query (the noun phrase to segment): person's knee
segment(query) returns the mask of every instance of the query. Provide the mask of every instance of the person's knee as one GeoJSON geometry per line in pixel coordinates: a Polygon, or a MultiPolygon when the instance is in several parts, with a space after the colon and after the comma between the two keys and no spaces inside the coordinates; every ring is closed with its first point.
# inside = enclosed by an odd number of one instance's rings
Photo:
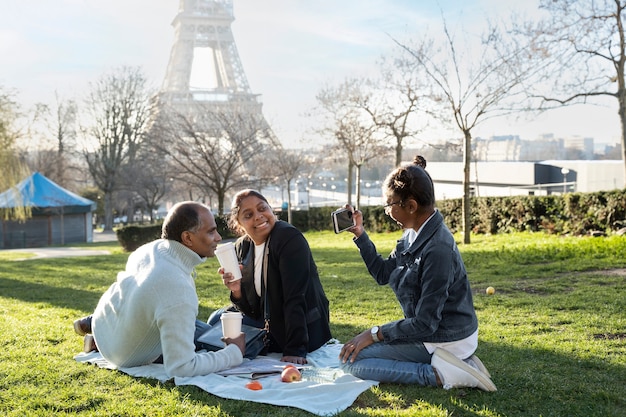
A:
{"type": "Polygon", "coordinates": [[[223,308],[213,311],[207,320],[207,323],[212,326],[213,326],[218,323],[222,314],[223,314],[225,310],[226,309],[223,308]]]}
{"type": "Polygon", "coordinates": [[[349,360],[344,363],[345,362],[340,362],[340,368],[343,372],[353,374],[357,366],[359,360],[354,360],[356,361],[352,362],[349,360]]]}

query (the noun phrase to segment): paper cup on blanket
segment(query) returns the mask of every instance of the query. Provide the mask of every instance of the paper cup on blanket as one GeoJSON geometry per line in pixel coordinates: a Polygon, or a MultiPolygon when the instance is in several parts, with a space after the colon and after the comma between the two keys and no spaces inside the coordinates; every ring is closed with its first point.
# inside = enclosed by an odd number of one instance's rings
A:
{"type": "Polygon", "coordinates": [[[230,242],[219,245],[215,251],[215,254],[220,264],[224,269],[224,273],[232,273],[234,280],[238,280],[242,278],[242,276],[235,250],[235,245],[231,242],[230,242]]]}
{"type": "Polygon", "coordinates": [[[224,337],[233,338],[237,337],[241,334],[242,324],[243,315],[238,312],[224,312],[220,317],[222,325],[223,335],[224,337]]]}

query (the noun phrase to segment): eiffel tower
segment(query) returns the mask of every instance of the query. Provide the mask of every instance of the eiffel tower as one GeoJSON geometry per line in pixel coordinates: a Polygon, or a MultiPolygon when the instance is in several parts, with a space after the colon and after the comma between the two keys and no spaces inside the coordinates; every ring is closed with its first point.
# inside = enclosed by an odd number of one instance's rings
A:
{"type": "Polygon", "coordinates": [[[175,38],[160,95],[161,99],[171,105],[178,107],[196,104],[215,106],[216,110],[222,106],[235,104],[249,112],[260,115],[262,105],[258,99],[258,95],[252,93],[241,63],[231,28],[231,24],[234,20],[232,0],[180,0],[178,13],[172,23],[175,31],[175,38]]]}
{"type": "Polygon", "coordinates": [[[252,94],[241,63],[231,28],[233,20],[233,0],[179,0],[178,12],[172,23],[175,32],[175,36],[163,84],[154,102],[154,112],[148,136],[156,149],[176,167],[178,178],[183,177],[179,185],[191,195],[193,187],[204,196],[211,195],[217,200],[217,209],[222,213],[226,197],[233,189],[227,187],[247,188],[258,183],[263,174],[258,168],[268,155],[281,145],[263,115],[259,94],[252,94]]]}

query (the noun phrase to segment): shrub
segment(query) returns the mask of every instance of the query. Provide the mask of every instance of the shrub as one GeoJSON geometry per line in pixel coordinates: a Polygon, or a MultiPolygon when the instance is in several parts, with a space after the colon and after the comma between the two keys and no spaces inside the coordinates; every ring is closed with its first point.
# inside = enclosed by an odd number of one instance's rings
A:
{"type": "MultiPolygon", "coordinates": [[[[116,230],[117,239],[124,250],[129,252],[133,251],[142,245],[161,237],[162,222],[157,224],[145,225],[133,225],[125,226],[116,230]]],[[[227,216],[215,216],[218,231],[223,239],[230,239],[236,237],[234,233],[228,228],[227,220],[227,216]]]]}
{"type": "MultiPolygon", "coordinates": [[[[618,230],[626,225],[626,190],[616,190],[590,193],[569,193],[562,195],[533,196],[477,197],[471,198],[471,230],[475,233],[491,234],[530,231],[543,231],[547,233],[585,235],[595,231],[607,233],[618,230]]],[[[292,210],[292,224],[302,232],[332,230],[331,212],[340,207],[312,207],[308,210],[292,210]]],[[[160,236],[161,224],[146,226],[126,226],[117,231],[118,239],[125,250],[130,251],[160,236]]],[[[385,212],[382,206],[366,206],[362,208],[365,227],[369,232],[389,232],[398,230],[398,226],[385,212]]],[[[463,230],[462,198],[438,201],[437,206],[452,234],[463,230]]],[[[216,216],[217,229],[224,240],[236,237],[228,227],[226,216],[216,216]]],[[[276,212],[279,219],[287,221],[287,210],[276,212]]]]}
{"type": "Polygon", "coordinates": [[[117,239],[122,247],[125,251],[131,252],[147,242],[160,238],[161,234],[161,224],[151,224],[153,225],[141,226],[131,225],[120,228],[116,230],[117,239]]]}
{"type": "MultiPolygon", "coordinates": [[[[476,233],[503,233],[519,231],[542,231],[550,233],[585,235],[598,230],[607,233],[622,228],[626,223],[626,190],[615,190],[590,193],[569,193],[562,195],[534,196],[476,197],[471,199],[471,230],[476,233]]],[[[451,232],[455,233],[462,230],[462,198],[436,202],[451,232]]]]}

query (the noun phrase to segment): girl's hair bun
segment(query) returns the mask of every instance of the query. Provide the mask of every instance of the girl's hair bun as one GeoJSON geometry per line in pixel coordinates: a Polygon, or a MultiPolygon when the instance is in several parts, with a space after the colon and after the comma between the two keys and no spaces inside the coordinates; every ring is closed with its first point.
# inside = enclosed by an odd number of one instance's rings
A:
{"type": "Polygon", "coordinates": [[[413,163],[416,165],[420,166],[425,169],[427,164],[426,160],[423,156],[419,155],[416,155],[414,158],[413,163]]]}

